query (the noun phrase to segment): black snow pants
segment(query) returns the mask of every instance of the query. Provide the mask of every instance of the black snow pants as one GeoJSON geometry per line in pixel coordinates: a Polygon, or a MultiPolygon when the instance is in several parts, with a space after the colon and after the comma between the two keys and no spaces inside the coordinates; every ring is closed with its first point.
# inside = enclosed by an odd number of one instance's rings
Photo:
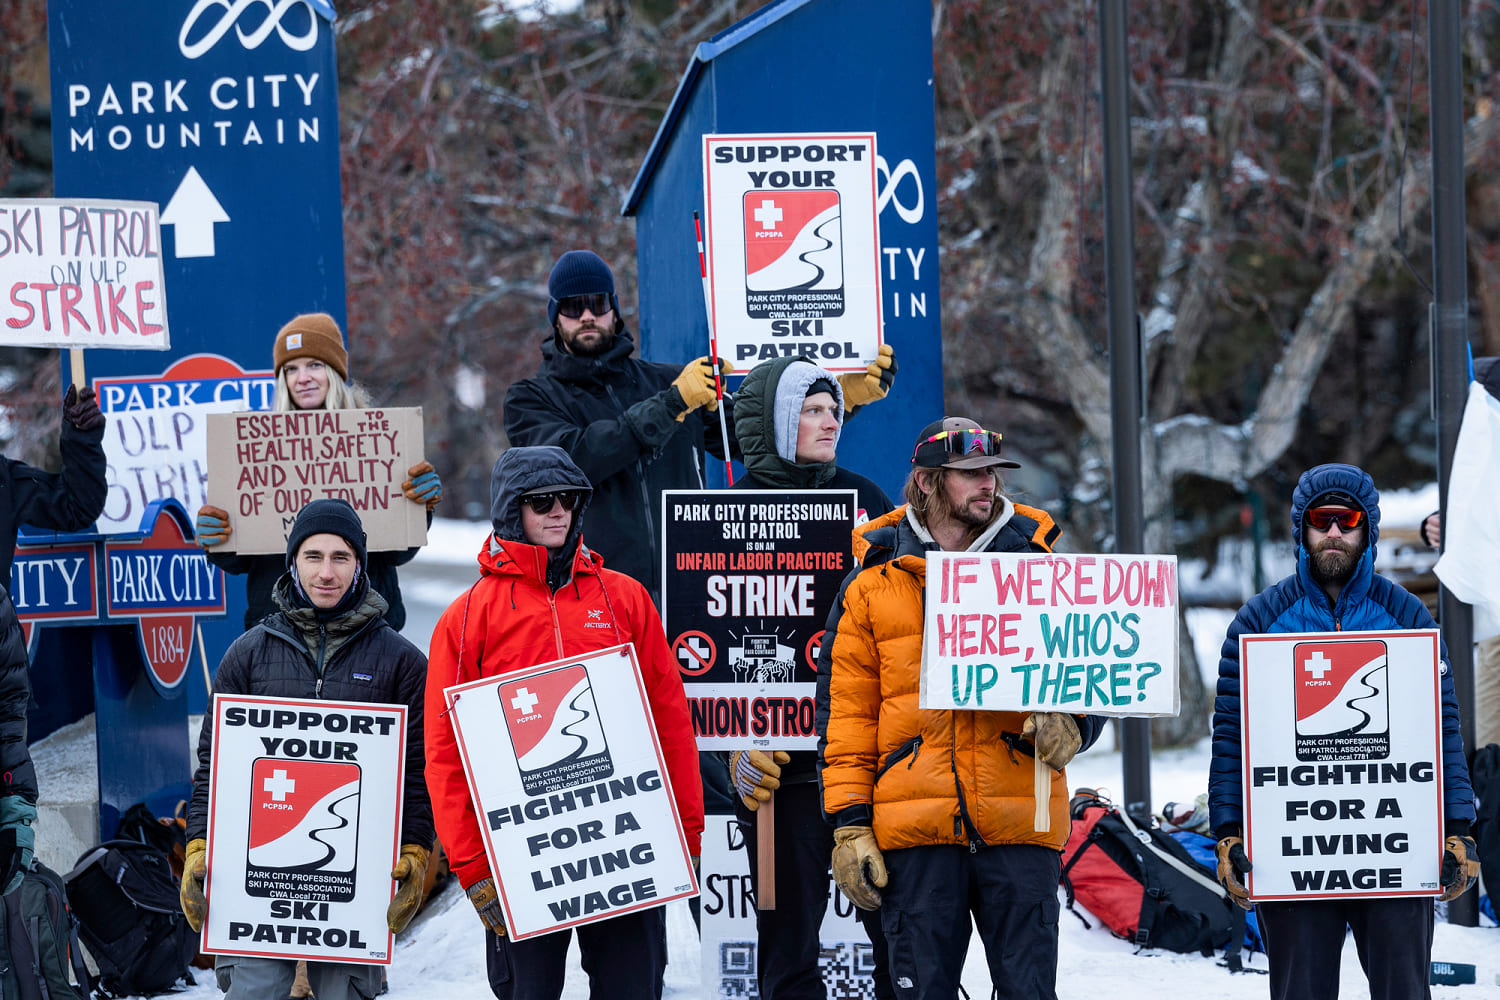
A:
{"type": "Polygon", "coordinates": [[[1429,976],[1434,930],[1433,903],[1431,897],[1390,899],[1331,899],[1258,903],[1256,909],[1269,960],[1270,995],[1273,1000],[1332,1000],[1338,996],[1340,962],[1346,931],[1352,932],[1358,957],[1368,979],[1371,1000],[1422,1000],[1430,997],[1429,976]]]}

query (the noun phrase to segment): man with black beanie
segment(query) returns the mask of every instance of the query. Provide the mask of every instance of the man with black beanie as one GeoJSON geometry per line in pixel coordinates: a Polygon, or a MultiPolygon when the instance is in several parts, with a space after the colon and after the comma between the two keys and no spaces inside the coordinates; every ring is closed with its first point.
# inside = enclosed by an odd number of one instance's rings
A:
{"type": "MultiPolygon", "coordinates": [[[[228,647],[215,677],[213,693],[407,705],[407,725],[400,857],[391,877],[399,884],[386,913],[390,929],[399,933],[416,913],[433,838],[432,814],[424,778],[424,692],[426,657],[385,622],[386,601],[369,584],[365,533],[356,512],[346,500],[320,498],[301,509],[288,536],[285,571],[272,593],[279,611],[263,619],[228,647]]],[[[212,770],[213,705],[201,732],[186,833],[189,840],[180,892],[182,908],[195,932],[201,929],[206,910],[204,892],[209,783],[212,770]]],[[[289,996],[298,963],[292,960],[219,955],[214,962],[220,988],[233,999],[255,1000],[289,996]]],[[[319,1000],[359,1000],[377,995],[381,987],[381,966],[309,961],[308,979],[319,1000]]]]}

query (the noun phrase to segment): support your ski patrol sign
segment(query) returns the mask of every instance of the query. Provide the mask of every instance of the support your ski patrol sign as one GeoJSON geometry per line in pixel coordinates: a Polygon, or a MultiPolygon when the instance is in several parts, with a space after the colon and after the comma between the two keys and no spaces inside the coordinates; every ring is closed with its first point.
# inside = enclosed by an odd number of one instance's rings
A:
{"type": "Polygon", "coordinates": [[[221,695],[214,698],[212,772],[209,801],[207,911],[200,948],[209,953],[389,965],[393,938],[385,919],[396,884],[389,875],[396,862],[404,775],[406,706],[221,695]]]}
{"type": "Polygon", "coordinates": [[[1253,866],[1246,883],[1253,900],[1437,895],[1443,849],[1440,648],[1437,630],[1241,636],[1241,723],[1245,841],[1253,866]]]}
{"type": "Polygon", "coordinates": [[[882,340],[875,135],[865,134],[704,135],[704,157],[710,316],[722,354],[741,372],[766,359],[802,355],[833,372],[859,371],[876,356],[882,340]]]}
{"type": "Polygon", "coordinates": [[[466,776],[511,939],[519,940],[660,905],[697,894],[691,862],[632,645],[626,644],[445,689],[466,776]]]}

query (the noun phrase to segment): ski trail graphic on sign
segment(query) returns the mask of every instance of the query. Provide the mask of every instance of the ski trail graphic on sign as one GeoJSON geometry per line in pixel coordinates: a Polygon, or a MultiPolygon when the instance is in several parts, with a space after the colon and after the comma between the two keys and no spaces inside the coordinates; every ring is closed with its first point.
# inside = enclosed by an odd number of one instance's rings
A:
{"type": "Polygon", "coordinates": [[[753,318],[820,318],[840,316],[845,311],[841,209],[837,190],[767,190],[747,192],[743,197],[747,313],[753,318]]]}
{"type": "Polygon", "coordinates": [[[263,897],[310,898],[344,901],[354,896],[354,874],[357,866],[361,771],[358,764],[301,758],[289,759],[260,757],[252,763],[250,811],[246,861],[246,893],[263,897]]]}
{"type": "Polygon", "coordinates": [[[497,690],[526,793],[531,795],[546,794],[613,775],[612,762],[586,669],[578,663],[500,685],[497,690]]]}
{"type": "MultiPolygon", "coordinates": [[[[249,863],[259,866],[282,868],[326,869],[339,857],[353,859],[358,809],[359,784],[356,780],[332,792],[314,805],[300,823],[285,835],[264,844],[250,846],[249,863]]],[[[339,870],[351,870],[351,864],[339,870]]]]}
{"type": "Polygon", "coordinates": [[[1308,762],[1386,757],[1389,752],[1389,671],[1386,644],[1378,639],[1298,643],[1293,650],[1297,757],[1308,762]]]}

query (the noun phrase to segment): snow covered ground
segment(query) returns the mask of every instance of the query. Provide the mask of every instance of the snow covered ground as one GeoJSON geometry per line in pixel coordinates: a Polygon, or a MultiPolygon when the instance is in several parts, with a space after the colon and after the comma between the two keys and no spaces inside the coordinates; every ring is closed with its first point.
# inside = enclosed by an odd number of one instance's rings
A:
{"type": "MultiPolygon", "coordinates": [[[[1155,1000],[1164,996],[1211,1000],[1245,1000],[1267,996],[1266,978],[1256,974],[1231,975],[1213,960],[1164,952],[1136,952],[1132,946],[1113,937],[1095,921],[1092,931],[1067,912],[1060,923],[1059,997],[1094,998],[1106,993],[1113,1000],[1155,1000]]],[[[453,883],[422,912],[398,941],[389,976],[391,998],[443,996],[444,1000],[478,1000],[491,996],[485,974],[482,926],[463,892],[453,883]]],[[[473,558],[489,526],[483,522],[435,521],[429,545],[401,576],[411,611],[407,636],[424,647],[437,614],[475,578],[473,558]]],[[[1461,928],[1438,922],[1433,959],[1476,964],[1478,986],[1433,988],[1432,997],[1445,1000],[1500,996],[1500,927],[1461,928]]],[[[1207,740],[1193,747],[1156,752],[1152,761],[1151,800],[1159,810],[1165,802],[1190,800],[1206,789],[1209,754],[1207,740]]],[[[678,1000],[703,997],[697,936],[686,903],[675,903],[668,910],[670,964],[667,971],[665,996],[678,1000]]],[[[1121,759],[1107,732],[1097,747],[1079,756],[1068,770],[1071,784],[1121,793],[1121,759]]],[[[1218,649],[1232,612],[1197,608],[1187,613],[1198,656],[1210,684],[1216,674],[1218,649]]],[[[1414,526],[1437,504],[1435,490],[1386,497],[1384,524],[1414,526]]],[[[1346,943],[1341,963],[1342,999],[1353,1000],[1370,996],[1351,941],[1346,943]]],[[[974,942],[965,967],[964,988],[976,1000],[990,996],[990,981],[981,946],[974,942]]],[[[575,943],[565,998],[577,1000],[588,997],[587,981],[578,965],[575,943]]],[[[178,995],[186,1000],[211,1000],[220,996],[211,973],[198,972],[199,984],[178,995]]],[[[1265,969],[1264,956],[1256,955],[1251,967],[1265,969]]]]}

